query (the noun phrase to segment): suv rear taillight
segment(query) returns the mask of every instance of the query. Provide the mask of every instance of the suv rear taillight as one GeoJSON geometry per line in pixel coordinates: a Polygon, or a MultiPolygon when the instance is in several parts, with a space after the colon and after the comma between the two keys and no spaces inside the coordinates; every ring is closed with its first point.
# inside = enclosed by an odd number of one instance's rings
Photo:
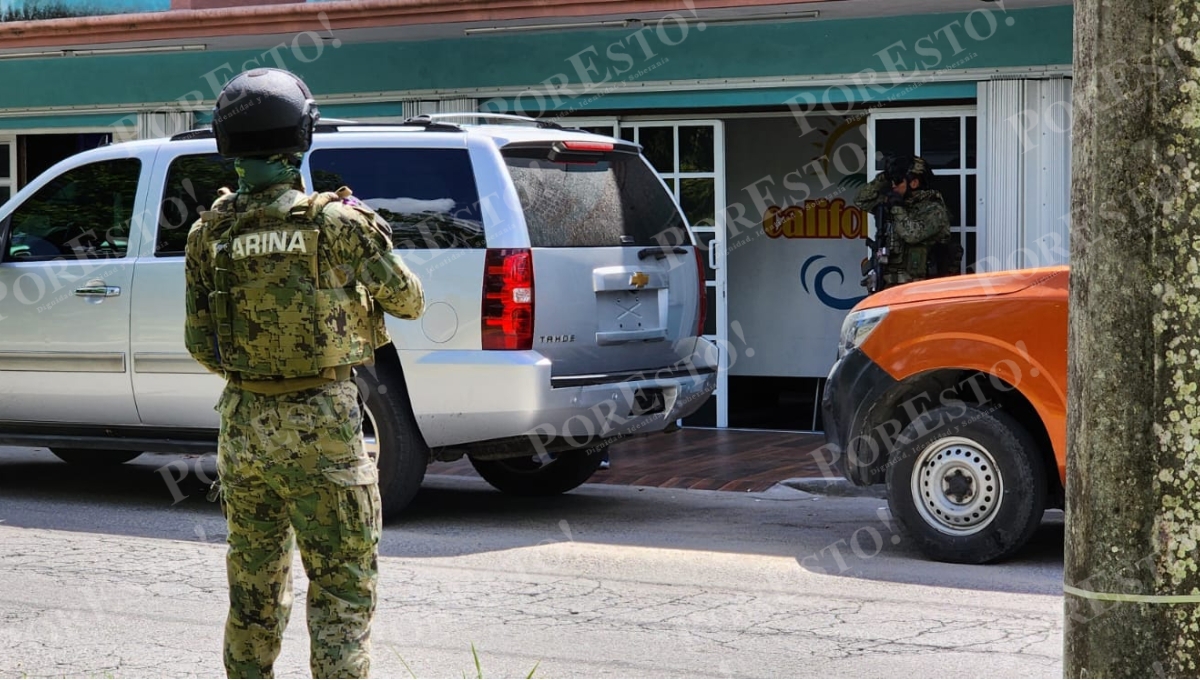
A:
{"type": "Polygon", "coordinates": [[[488,249],[486,252],[482,302],[482,347],[486,350],[528,350],[532,348],[534,320],[534,276],[531,249],[488,249]]]}
{"type": "MultiPolygon", "coordinates": [[[[699,289],[698,290],[698,296],[699,306],[697,320],[698,318],[696,336],[703,336],[705,332],[707,307],[707,292],[705,262],[705,255],[700,246],[696,245],[695,250],[699,289]]],[[[710,247],[715,244],[715,239],[710,243],[710,247]]]]}

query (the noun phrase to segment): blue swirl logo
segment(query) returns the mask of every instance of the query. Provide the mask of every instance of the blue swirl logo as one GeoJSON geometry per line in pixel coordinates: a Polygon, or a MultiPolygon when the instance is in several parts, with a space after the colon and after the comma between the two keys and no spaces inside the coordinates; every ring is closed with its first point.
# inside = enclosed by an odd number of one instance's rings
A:
{"type": "Polygon", "coordinates": [[[810,292],[808,284],[808,271],[811,265],[827,256],[821,255],[816,255],[807,259],[802,266],[800,279],[805,292],[815,294],[819,301],[828,307],[839,310],[850,310],[859,302],[865,299],[866,295],[854,298],[839,298],[832,295],[826,290],[825,278],[836,274],[839,279],[838,286],[845,283],[845,273],[837,266],[827,266],[819,269],[813,278],[813,288],[810,292]]]}

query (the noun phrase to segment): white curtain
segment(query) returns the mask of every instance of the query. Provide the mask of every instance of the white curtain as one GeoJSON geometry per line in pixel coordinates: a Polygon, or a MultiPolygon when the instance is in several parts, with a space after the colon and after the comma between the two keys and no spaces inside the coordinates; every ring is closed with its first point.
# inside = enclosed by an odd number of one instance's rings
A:
{"type": "Polygon", "coordinates": [[[402,113],[405,118],[426,114],[443,113],[470,113],[478,111],[478,100],[471,98],[457,99],[433,100],[418,101],[414,100],[402,102],[402,113]]]}
{"type": "Polygon", "coordinates": [[[1069,250],[1070,165],[1071,157],[1071,80],[1064,78],[1047,79],[999,79],[978,83],[979,206],[980,234],[977,270],[982,272],[1066,264],[1069,250]]]}
{"type": "Polygon", "coordinates": [[[150,139],[162,137],[169,137],[188,130],[194,126],[194,115],[188,111],[145,111],[127,116],[113,124],[113,139],[114,143],[143,139],[150,139]]]}

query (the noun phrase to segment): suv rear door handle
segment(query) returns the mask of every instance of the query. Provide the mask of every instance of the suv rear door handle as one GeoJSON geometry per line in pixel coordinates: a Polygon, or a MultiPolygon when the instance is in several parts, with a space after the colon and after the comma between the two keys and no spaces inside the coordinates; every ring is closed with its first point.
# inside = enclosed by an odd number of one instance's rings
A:
{"type": "Polygon", "coordinates": [[[120,288],[116,286],[96,285],[89,285],[76,289],[74,292],[76,296],[89,297],[95,296],[100,297],[112,297],[120,295],[120,288]]]}

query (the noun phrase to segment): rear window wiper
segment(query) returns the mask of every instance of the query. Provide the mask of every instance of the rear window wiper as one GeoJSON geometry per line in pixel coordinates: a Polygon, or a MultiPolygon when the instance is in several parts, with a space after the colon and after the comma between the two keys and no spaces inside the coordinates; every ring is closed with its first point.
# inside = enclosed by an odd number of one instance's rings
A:
{"type": "Polygon", "coordinates": [[[658,259],[662,259],[667,257],[668,253],[672,253],[682,255],[686,255],[689,251],[679,246],[670,247],[662,246],[657,246],[653,247],[648,247],[641,249],[638,253],[639,261],[653,255],[658,259]]]}

